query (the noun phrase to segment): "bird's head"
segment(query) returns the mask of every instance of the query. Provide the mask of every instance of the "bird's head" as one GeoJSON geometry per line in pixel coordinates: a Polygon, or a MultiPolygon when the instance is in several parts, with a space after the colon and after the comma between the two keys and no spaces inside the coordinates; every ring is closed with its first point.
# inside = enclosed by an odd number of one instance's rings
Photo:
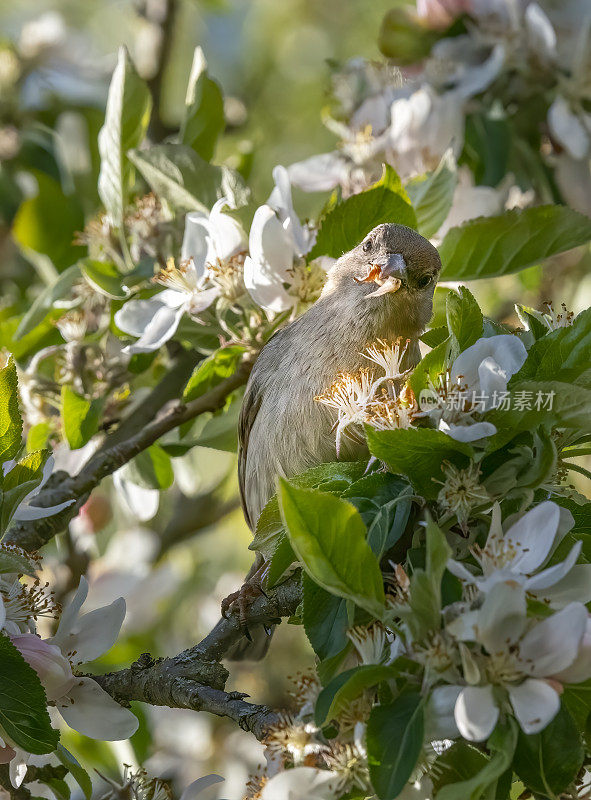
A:
{"type": "Polygon", "coordinates": [[[329,271],[323,295],[332,295],[355,305],[359,310],[371,313],[373,309],[392,311],[397,316],[410,315],[414,318],[412,328],[423,328],[431,317],[433,292],[441,267],[441,261],[437,250],[430,242],[414,230],[401,224],[386,223],[377,226],[353,249],[339,258],[329,271]],[[358,306],[358,301],[362,301],[363,306],[358,306]]]}

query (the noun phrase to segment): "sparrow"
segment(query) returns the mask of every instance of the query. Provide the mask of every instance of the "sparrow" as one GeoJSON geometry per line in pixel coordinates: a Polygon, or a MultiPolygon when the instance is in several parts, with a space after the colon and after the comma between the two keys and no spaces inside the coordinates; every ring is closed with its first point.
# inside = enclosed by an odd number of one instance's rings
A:
{"type": "MultiPolygon", "coordinates": [[[[304,314],[274,335],[262,349],[255,363],[246,388],[239,420],[238,477],[243,510],[247,524],[254,531],[262,509],[275,492],[277,476],[290,477],[316,465],[335,460],[334,418],[330,409],[315,400],[334,380],[338,374],[355,372],[367,364],[362,352],[379,339],[393,341],[399,337],[409,340],[402,367],[408,370],[420,361],[418,339],[431,318],[434,288],[441,268],[441,261],[436,248],[416,231],[403,225],[387,223],[376,227],[354,248],[340,257],[329,270],[321,296],[304,314]]],[[[362,444],[344,437],[338,457],[345,461],[363,457],[362,444]]],[[[260,554],[246,582],[259,578],[264,564],[260,554]]],[[[241,597],[230,596],[228,604],[241,597]]]]}

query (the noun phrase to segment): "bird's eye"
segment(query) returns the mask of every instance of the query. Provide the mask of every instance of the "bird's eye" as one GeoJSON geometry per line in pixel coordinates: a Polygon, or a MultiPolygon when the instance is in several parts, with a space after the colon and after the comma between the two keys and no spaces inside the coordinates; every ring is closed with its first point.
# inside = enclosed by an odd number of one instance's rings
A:
{"type": "Polygon", "coordinates": [[[362,248],[365,253],[369,253],[372,249],[373,243],[372,239],[368,239],[362,243],[362,248]]]}
{"type": "Polygon", "coordinates": [[[431,283],[433,279],[431,275],[423,275],[417,280],[417,284],[418,288],[425,288],[431,283]]]}

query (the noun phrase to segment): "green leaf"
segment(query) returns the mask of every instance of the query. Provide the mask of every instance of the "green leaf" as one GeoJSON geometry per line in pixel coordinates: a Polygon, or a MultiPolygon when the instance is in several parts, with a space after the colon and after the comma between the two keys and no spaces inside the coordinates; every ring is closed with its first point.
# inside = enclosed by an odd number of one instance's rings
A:
{"type": "Polygon", "coordinates": [[[305,572],[302,577],[303,597],[303,621],[305,632],[317,656],[322,660],[330,658],[343,650],[348,641],[346,634],[348,626],[347,601],[326,591],[317,585],[305,572]]]}
{"type": "Polygon", "coordinates": [[[510,718],[505,724],[498,724],[487,742],[488,748],[491,752],[491,757],[483,768],[475,775],[465,780],[447,785],[440,789],[436,795],[434,800],[480,800],[487,789],[496,782],[507,771],[511,764],[517,741],[517,726],[514,720],[510,718]]]}
{"type": "MultiPolygon", "coordinates": [[[[269,563],[269,569],[267,575],[267,584],[271,588],[276,585],[283,577],[285,573],[297,559],[294,553],[287,535],[282,532],[278,542],[269,563]]],[[[334,600],[335,598],[325,593],[334,600]]],[[[283,525],[280,529],[283,531],[283,525]]]]}
{"type": "Polygon", "coordinates": [[[351,600],[374,616],[380,618],[383,614],[385,598],[381,573],[378,562],[366,541],[366,529],[359,514],[353,505],[332,495],[316,490],[298,488],[284,479],[279,480],[279,500],[282,514],[294,552],[311,578],[323,588],[332,593],[351,600]]]}
{"type": "Polygon", "coordinates": [[[441,344],[449,338],[449,334],[447,325],[442,325],[430,329],[420,336],[420,340],[426,344],[429,348],[434,348],[441,344]]]}
{"type": "Polygon", "coordinates": [[[448,328],[457,345],[458,354],[476,342],[483,335],[483,315],[475,299],[466,286],[460,286],[456,291],[449,291],[446,300],[446,312],[448,328]]]}
{"type": "Polygon", "coordinates": [[[218,350],[196,366],[183,392],[183,401],[188,402],[204,394],[214,388],[225,379],[233,375],[238,367],[246,350],[242,345],[232,345],[218,350]]]}
{"type": "Polygon", "coordinates": [[[143,488],[158,490],[168,489],[174,481],[174,474],[170,458],[163,448],[156,444],[143,451],[135,457],[122,468],[125,478],[131,482],[143,488]]]}
{"type": "Polygon", "coordinates": [[[398,176],[389,165],[385,165],[382,177],[379,181],[364,191],[348,198],[331,209],[321,221],[315,245],[308,256],[309,261],[324,254],[337,258],[360,243],[367,233],[379,224],[389,222],[402,224],[417,229],[416,215],[398,176]]]}
{"type": "Polygon", "coordinates": [[[477,776],[487,765],[489,760],[485,754],[464,740],[459,740],[436,759],[433,771],[434,781],[434,789],[436,793],[445,786],[467,781],[477,776]]]}
{"type": "Polygon", "coordinates": [[[410,514],[412,490],[408,483],[400,478],[389,473],[375,473],[363,476],[340,495],[355,505],[368,529],[367,541],[375,555],[379,558],[398,541],[404,532],[410,514]]]}
{"type": "Polygon", "coordinates": [[[419,494],[429,499],[437,497],[439,489],[436,481],[443,481],[442,461],[446,460],[461,468],[465,468],[474,451],[469,444],[456,441],[446,434],[437,430],[418,428],[402,429],[387,431],[376,431],[366,426],[366,434],[370,453],[385,462],[392,472],[407,476],[419,494]]]}
{"type": "Polygon", "coordinates": [[[445,153],[436,169],[429,173],[414,178],[405,185],[416,214],[419,233],[427,238],[431,238],[439,229],[446,219],[452,204],[454,192],[457,184],[457,173],[456,166],[451,149],[445,153]]]}
{"type": "Polygon", "coordinates": [[[20,415],[18,397],[18,380],[15,362],[11,357],[8,362],[0,371],[0,463],[14,458],[20,450],[22,442],[22,420],[20,415]]]}
{"type": "Polygon", "coordinates": [[[318,726],[322,727],[332,720],[351,702],[359,697],[365,690],[377,685],[384,680],[392,679],[397,675],[396,671],[393,667],[382,664],[372,664],[355,667],[342,673],[332,680],[321,692],[318,698],[315,709],[315,721],[318,726]]]}
{"type": "Polygon", "coordinates": [[[132,174],[132,169],[127,159],[127,151],[138,146],[143,140],[149,123],[152,106],[152,99],[147,85],[137,74],[125,47],[120,47],[118,54],[118,61],[110,83],[104,124],[99,134],[98,141],[101,163],[98,184],[99,196],[117,228],[123,225],[123,215],[132,174]]]}
{"type": "MultiPolygon", "coordinates": [[[[292,483],[303,488],[321,488],[326,492],[333,492],[340,495],[355,481],[361,478],[365,473],[367,466],[366,462],[333,462],[313,467],[301,474],[291,478],[292,483]]],[[[285,536],[285,529],[280,513],[277,497],[275,494],[265,506],[259,518],[253,540],[249,546],[251,550],[262,553],[269,561],[272,557],[281,538],[285,536]]]]}
{"type": "Polygon", "coordinates": [[[79,395],[67,385],[63,385],[61,393],[61,414],[64,434],[69,445],[72,450],[78,449],[84,446],[98,430],[104,399],[100,398],[90,401],[79,395]]]}
{"type": "Polygon", "coordinates": [[[527,735],[519,731],[513,764],[513,768],[518,776],[528,788],[544,797],[553,798],[565,791],[578,774],[584,758],[584,748],[579,731],[573,719],[563,705],[556,717],[539,734],[527,735]]]}
{"type": "Polygon", "coordinates": [[[425,355],[416,367],[410,377],[409,382],[412,389],[421,407],[421,391],[424,389],[430,392],[434,391],[434,387],[439,387],[441,382],[441,376],[446,373],[448,364],[451,359],[451,350],[453,345],[453,341],[451,337],[446,337],[442,342],[433,347],[431,351],[425,355]]]}
{"type": "Polygon", "coordinates": [[[64,766],[66,766],[82,791],[86,800],[90,800],[92,793],[92,783],[90,777],[87,772],[79,763],[75,757],[63,745],[57,744],[56,755],[64,766]]]}
{"type": "Polygon", "coordinates": [[[451,554],[451,550],[443,533],[430,517],[428,517],[426,537],[426,561],[425,570],[415,569],[410,580],[410,606],[411,614],[407,622],[418,639],[430,630],[438,630],[441,626],[441,584],[446,565],[451,554]]]}
{"type": "Polygon", "coordinates": [[[29,665],[7,636],[0,634],[0,727],[15,744],[30,753],[39,755],[51,752],[56,748],[59,738],[59,732],[51,727],[45,692],[35,671],[29,665]]]}
{"type": "Polygon", "coordinates": [[[31,331],[43,321],[52,308],[54,303],[66,295],[80,276],[80,269],[77,263],[64,270],[52,284],[44,289],[36,298],[27,312],[22,318],[15,334],[15,339],[19,340],[31,331]]]}
{"type": "Polygon", "coordinates": [[[508,172],[508,160],[511,144],[511,132],[506,119],[482,113],[467,114],[464,148],[462,156],[462,163],[467,163],[474,176],[475,184],[496,187],[508,172]]]}
{"type": "Polygon", "coordinates": [[[527,358],[520,371],[510,380],[510,387],[524,380],[574,382],[588,369],[591,362],[591,309],[587,309],[577,316],[572,325],[558,329],[538,339],[529,350],[527,358]]]}
{"type": "Polygon", "coordinates": [[[469,280],[492,277],[516,272],[552,256],[588,242],[591,238],[591,219],[567,207],[549,205],[509,211],[499,216],[475,219],[450,230],[446,235],[439,249],[443,266],[440,280],[469,280]]]}
{"type": "Polygon", "coordinates": [[[515,309],[517,316],[526,329],[531,332],[536,340],[546,336],[549,331],[544,319],[544,314],[536,309],[517,303],[515,309]]]}
{"type": "Polygon", "coordinates": [[[65,195],[59,182],[43,172],[35,170],[31,171],[38,188],[37,194],[24,200],[20,206],[13,223],[12,234],[14,238],[26,254],[30,252],[43,254],[60,270],[73,264],[84,251],[82,247],[74,246],[72,242],[76,233],[84,228],[84,216],[81,204],[76,195],[65,195]]]}
{"type": "Polygon", "coordinates": [[[208,212],[212,205],[219,199],[225,196],[232,207],[243,206],[248,200],[248,191],[241,177],[228,167],[211,165],[186,145],[163,144],[154,146],[146,150],[135,150],[128,153],[129,158],[143,176],[155,193],[181,211],[199,210],[208,212]]]}
{"type": "Polygon", "coordinates": [[[591,389],[573,384],[547,380],[543,382],[523,381],[512,385],[510,391],[510,407],[506,409],[495,409],[485,414],[485,419],[497,426],[497,433],[488,439],[487,452],[493,452],[506,444],[522,431],[531,431],[541,425],[571,428],[580,431],[580,433],[591,432],[591,389]],[[521,410],[517,402],[522,399],[531,404],[531,408],[521,410]],[[537,398],[541,398],[539,404],[540,408],[535,407],[537,398]],[[545,407],[551,401],[551,408],[545,407]]]}
{"type": "Polygon", "coordinates": [[[88,258],[80,261],[79,264],[82,274],[92,288],[100,294],[113,299],[123,299],[127,297],[127,293],[122,285],[122,276],[115,264],[105,261],[99,261],[88,258]]]}
{"type": "Polygon", "coordinates": [[[207,71],[207,64],[201,47],[197,47],[194,52],[193,61],[187,89],[185,104],[185,111],[181,126],[180,137],[182,143],[191,147],[206,161],[210,161],[214,154],[218,137],[225,127],[225,122],[222,92],[218,84],[209,77],[207,71]]]}
{"type": "Polygon", "coordinates": [[[47,446],[52,429],[50,422],[46,421],[32,425],[28,432],[26,442],[26,448],[29,453],[38,450],[46,448],[47,446]]]}
{"type": "Polygon", "coordinates": [[[35,578],[39,565],[28,553],[15,545],[6,545],[0,544],[0,574],[14,573],[19,574],[24,574],[35,578]]]}
{"type": "Polygon", "coordinates": [[[422,749],[424,734],[423,703],[419,693],[409,693],[399,697],[392,704],[376,706],[372,709],[367,726],[367,751],[371,783],[380,800],[392,800],[397,797],[406,784],[414,769],[422,749]]]}

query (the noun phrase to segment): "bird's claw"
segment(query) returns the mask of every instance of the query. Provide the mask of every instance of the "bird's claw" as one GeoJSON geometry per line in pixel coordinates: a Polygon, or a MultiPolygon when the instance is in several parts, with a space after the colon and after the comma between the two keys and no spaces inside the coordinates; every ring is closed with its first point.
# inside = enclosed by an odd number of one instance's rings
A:
{"type": "Polygon", "coordinates": [[[222,616],[227,619],[237,613],[240,630],[247,639],[252,642],[252,637],[248,628],[248,619],[250,607],[253,601],[261,595],[268,597],[261,586],[257,583],[247,581],[241,586],[239,590],[231,594],[222,601],[221,606],[221,610],[222,616]]]}

